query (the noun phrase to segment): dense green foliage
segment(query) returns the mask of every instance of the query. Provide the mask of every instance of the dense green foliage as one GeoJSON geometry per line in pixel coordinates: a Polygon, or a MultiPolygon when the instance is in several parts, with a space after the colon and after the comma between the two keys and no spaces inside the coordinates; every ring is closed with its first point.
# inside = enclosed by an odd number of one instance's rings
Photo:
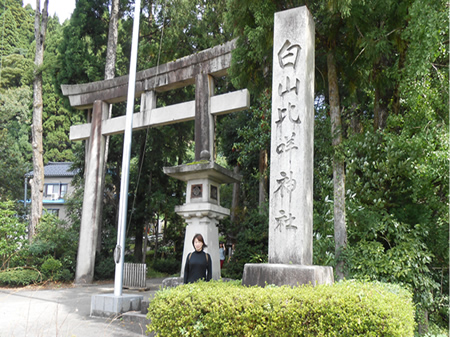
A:
{"type": "Polygon", "coordinates": [[[154,270],[168,275],[173,275],[179,273],[179,272],[181,268],[181,261],[172,257],[170,258],[164,258],[155,260],[152,266],[154,270]]]}
{"type": "MultiPolygon", "coordinates": [[[[31,244],[24,243],[10,267],[20,268],[22,266],[26,266],[40,272],[40,276],[41,280],[66,281],[73,279],[76,263],[76,256],[78,241],[78,232],[51,214],[45,213],[42,220],[38,225],[35,238],[31,244]]],[[[12,273],[16,272],[13,269],[12,273]]],[[[22,282],[25,286],[25,281],[22,282]]]]}
{"type": "Polygon", "coordinates": [[[231,228],[231,233],[236,233],[236,238],[235,251],[226,265],[226,269],[222,270],[222,277],[241,279],[245,263],[262,263],[267,262],[268,252],[268,216],[267,212],[261,213],[256,210],[252,211],[239,213],[236,222],[235,227],[230,226],[231,228]]]}
{"type": "Polygon", "coordinates": [[[2,154],[0,158],[0,169],[2,173],[0,180],[0,200],[14,200],[23,197],[23,186],[24,174],[29,170],[31,159],[31,145],[29,141],[30,134],[31,114],[30,108],[32,104],[32,91],[27,87],[21,87],[19,88],[11,88],[0,93],[0,105],[2,112],[0,119],[0,150],[2,154]]]}
{"type": "Polygon", "coordinates": [[[339,282],[333,285],[291,287],[285,286],[281,287],[269,286],[264,288],[256,287],[244,287],[237,282],[210,281],[180,286],[176,288],[162,290],[156,293],[155,297],[150,303],[147,318],[151,320],[146,332],[155,331],[160,336],[378,336],[392,336],[405,337],[414,335],[414,308],[410,293],[402,288],[391,284],[358,282],[352,281],[339,282]]]}
{"type": "Polygon", "coordinates": [[[0,256],[1,260],[0,273],[0,284],[13,286],[24,285],[44,280],[56,280],[67,281],[73,278],[75,268],[78,233],[50,214],[45,214],[37,229],[35,240],[29,245],[26,235],[27,223],[20,217],[22,205],[9,201],[0,203],[0,256]]]}
{"type": "Polygon", "coordinates": [[[10,263],[14,264],[15,259],[19,253],[20,248],[26,243],[25,230],[26,232],[26,224],[17,215],[18,210],[13,201],[7,201],[5,202],[0,202],[0,257],[1,261],[0,270],[4,270],[10,266],[10,263]]]}
{"type": "MultiPolygon", "coordinates": [[[[32,257],[32,265],[38,269],[44,268],[44,275],[48,270],[56,278],[69,273],[73,275],[75,271],[77,247],[78,243],[78,234],[74,227],[69,226],[64,222],[57,219],[54,215],[46,213],[36,230],[36,236],[31,244],[28,248],[28,254],[24,256],[28,258],[32,257]]],[[[49,277],[52,275],[45,274],[49,277]]]]}
{"type": "Polygon", "coordinates": [[[40,272],[36,270],[32,269],[18,268],[14,268],[16,269],[11,269],[0,272],[0,286],[9,286],[13,287],[20,286],[25,286],[31,284],[38,283],[42,281],[42,277],[40,272]]]}
{"type": "Polygon", "coordinates": [[[0,55],[4,56],[16,54],[26,55],[30,45],[34,40],[34,11],[28,4],[24,9],[23,6],[22,1],[16,0],[5,0],[0,8],[0,19],[4,28],[2,32],[3,42],[0,48],[0,55]]]}

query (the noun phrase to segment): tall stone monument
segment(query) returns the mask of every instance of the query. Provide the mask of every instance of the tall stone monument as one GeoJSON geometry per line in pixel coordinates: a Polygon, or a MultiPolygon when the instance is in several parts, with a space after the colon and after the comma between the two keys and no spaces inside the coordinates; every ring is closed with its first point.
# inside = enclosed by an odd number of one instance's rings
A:
{"type": "Polygon", "coordinates": [[[246,264],[244,269],[243,284],[264,286],[265,284],[288,285],[333,283],[333,267],[312,266],[313,252],[313,176],[314,120],[314,49],[315,27],[313,19],[306,6],[275,13],[273,61],[271,159],[269,229],[269,264],[246,264]]]}

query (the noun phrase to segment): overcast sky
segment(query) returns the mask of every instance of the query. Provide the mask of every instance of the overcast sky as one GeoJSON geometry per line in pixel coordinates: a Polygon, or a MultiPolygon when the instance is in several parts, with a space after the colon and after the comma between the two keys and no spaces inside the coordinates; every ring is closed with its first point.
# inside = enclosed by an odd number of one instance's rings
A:
{"type": "MultiPolygon", "coordinates": [[[[60,19],[60,23],[64,22],[67,19],[69,19],[75,7],[75,0],[49,0],[48,9],[50,17],[56,13],[60,19]]],[[[35,9],[36,0],[23,0],[24,8],[27,4],[31,4],[32,8],[35,9]]],[[[43,6],[43,1],[41,0],[41,11],[43,6]]]]}

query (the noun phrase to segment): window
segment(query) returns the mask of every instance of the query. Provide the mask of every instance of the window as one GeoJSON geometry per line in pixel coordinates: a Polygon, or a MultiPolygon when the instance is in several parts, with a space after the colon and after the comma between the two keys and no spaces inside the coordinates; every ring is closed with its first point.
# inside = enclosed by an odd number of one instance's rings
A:
{"type": "Polygon", "coordinates": [[[68,187],[68,184],[63,184],[58,183],[54,184],[44,184],[44,197],[47,198],[58,199],[62,198],[66,195],[68,187]]]}
{"type": "Polygon", "coordinates": [[[68,187],[68,184],[61,184],[60,187],[60,192],[61,198],[64,198],[65,194],[66,195],[68,187]]]}
{"type": "Polygon", "coordinates": [[[50,214],[54,214],[55,216],[59,218],[59,209],[46,209],[46,212],[50,214]]]}
{"type": "MultiPolygon", "coordinates": [[[[56,193],[59,197],[59,184],[44,184],[44,197],[51,197],[55,195],[56,193]]],[[[57,200],[59,198],[58,196],[57,200]]]]}

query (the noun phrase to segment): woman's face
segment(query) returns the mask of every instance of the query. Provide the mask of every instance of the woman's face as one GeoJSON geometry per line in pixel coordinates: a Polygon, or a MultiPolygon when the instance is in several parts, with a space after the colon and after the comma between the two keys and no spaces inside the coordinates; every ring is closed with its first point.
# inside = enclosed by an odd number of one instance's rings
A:
{"type": "Polygon", "coordinates": [[[196,237],[194,240],[194,244],[195,250],[199,252],[202,251],[203,246],[203,242],[198,240],[196,237]]]}

